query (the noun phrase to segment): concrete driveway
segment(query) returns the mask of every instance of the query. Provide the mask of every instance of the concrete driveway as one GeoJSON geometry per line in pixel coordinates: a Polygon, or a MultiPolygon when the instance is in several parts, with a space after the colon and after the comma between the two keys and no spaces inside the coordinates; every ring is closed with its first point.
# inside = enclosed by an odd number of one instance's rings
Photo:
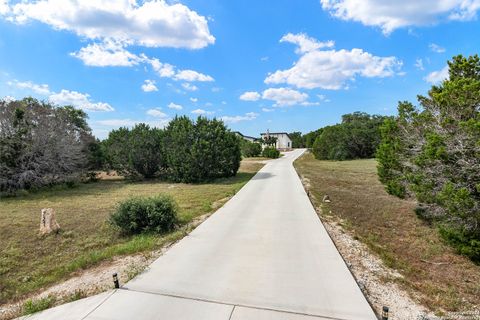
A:
{"type": "Polygon", "coordinates": [[[58,307],[35,315],[32,319],[195,319],[243,320],[266,319],[292,320],[311,319],[331,319],[374,320],[376,317],[317,216],[292,164],[305,150],[295,150],[276,160],[271,161],[236,195],[212,216],[153,263],[149,269],[120,289],[58,307]]]}

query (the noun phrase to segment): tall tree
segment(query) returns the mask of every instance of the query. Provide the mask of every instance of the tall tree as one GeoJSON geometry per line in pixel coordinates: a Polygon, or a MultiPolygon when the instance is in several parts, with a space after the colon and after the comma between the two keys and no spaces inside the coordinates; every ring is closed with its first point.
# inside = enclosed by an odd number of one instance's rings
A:
{"type": "Polygon", "coordinates": [[[59,107],[31,98],[15,101],[0,101],[0,190],[4,193],[14,193],[19,189],[30,189],[73,180],[78,180],[85,174],[88,167],[87,160],[89,154],[88,143],[92,138],[91,131],[86,122],[87,115],[82,111],[69,106],[59,107]]]}

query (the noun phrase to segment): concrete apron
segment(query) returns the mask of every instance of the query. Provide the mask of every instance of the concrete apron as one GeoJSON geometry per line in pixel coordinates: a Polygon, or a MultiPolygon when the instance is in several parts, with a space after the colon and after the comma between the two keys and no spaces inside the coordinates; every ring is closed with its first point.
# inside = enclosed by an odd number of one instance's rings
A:
{"type": "Polygon", "coordinates": [[[305,150],[293,150],[281,158],[270,162],[228,202],[213,215],[153,263],[147,270],[120,289],[64,305],[36,314],[28,319],[105,319],[217,319],[221,320],[274,319],[284,320],[319,319],[372,320],[377,319],[354,279],[317,216],[292,164],[305,150]]]}

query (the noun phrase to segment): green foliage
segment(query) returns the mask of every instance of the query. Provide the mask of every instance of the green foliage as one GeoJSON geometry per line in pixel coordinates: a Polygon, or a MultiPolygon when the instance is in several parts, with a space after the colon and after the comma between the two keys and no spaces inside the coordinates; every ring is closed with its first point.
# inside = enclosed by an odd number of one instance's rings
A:
{"type": "Polygon", "coordinates": [[[305,146],[304,137],[301,132],[291,132],[293,133],[289,133],[289,136],[292,141],[292,148],[304,148],[305,146]]]}
{"type": "Polygon", "coordinates": [[[272,147],[265,147],[262,152],[262,156],[267,158],[271,158],[274,159],[279,158],[280,154],[280,153],[276,148],[272,147]]]}
{"type": "Polygon", "coordinates": [[[235,176],[239,168],[241,159],[240,141],[236,135],[226,128],[222,121],[200,117],[194,122],[185,116],[177,117],[171,121],[165,130],[163,144],[166,157],[165,157],[169,178],[175,181],[182,182],[199,182],[208,181],[217,178],[235,176]]]}
{"type": "Polygon", "coordinates": [[[437,86],[433,86],[426,96],[419,96],[420,109],[407,102],[400,102],[398,108],[398,118],[386,121],[382,127],[382,141],[377,152],[379,177],[389,193],[402,197],[411,196],[417,199],[422,209],[419,216],[436,222],[439,226],[442,236],[460,252],[480,262],[480,191],[478,187],[480,179],[480,114],[478,106],[480,105],[480,59],[477,55],[467,58],[460,55],[449,61],[449,79],[437,86]]]}
{"type": "Polygon", "coordinates": [[[403,176],[403,168],[400,162],[399,154],[402,150],[403,146],[399,138],[399,128],[394,119],[386,119],[380,129],[381,135],[381,142],[378,147],[376,155],[378,163],[377,169],[380,181],[386,186],[387,192],[398,197],[403,198],[406,196],[405,180],[403,176]]]}
{"type": "Polygon", "coordinates": [[[277,137],[271,136],[267,136],[269,137],[265,136],[263,140],[263,144],[267,145],[269,147],[273,147],[275,146],[277,141],[277,137]]]}
{"type": "Polygon", "coordinates": [[[328,160],[342,160],[364,158],[370,158],[375,155],[375,151],[380,141],[380,127],[386,117],[374,115],[372,116],[362,112],[355,112],[355,113],[343,115],[341,124],[325,127],[315,140],[313,144],[313,153],[317,159],[328,160]]]}
{"type": "Polygon", "coordinates": [[[125,201],[121,202],[116,211],[111,216],[111,222],[122,230],[126,234],[137,234],[146,232],[163,233],[173,230],[177,221],[177,205],[171,196],[161,195],[155,197],[145,198],[137,197],[131,198],[125,201]]]}
{"type": "Polygon", "coordinates": [[[25,302],[23,306],[23,313],[24,315],[28,315],[45,310],[52,307],[55,303],[56,302],[56,298],[52,296],[48,296],[37,300],[34,300],[30,299],[25,302]]]}
{"type": "Polygon", "coordinates": [[[151,178],[155,176],[164,165],[163,146],[162,142],[163,136],[163,132],[161,129],[151,128],[147,125],[142,123],[136,125],[133,129],[123,128],[111,131],[108,137],[103,143],[105,150],[105,158],[110,168],[125,176],[132,177],[140,176],[146,178],[151,178]]]}
{"type": "Polygon", "coordinates": [[[308,133],[303,136],[304,144],[305,147],[308,148],[313,148],[314,143],[317,137],[321,135],[323,131],[323,127],[319,129],[308,133]]]}
{"type": "Polygon", "coordinates": [[[243,157],[259,157],[262,151],[262,147],[261,144],[255,142],[251,142],[244,139],[240,139],[241,148],[241,152],[243,157]]]}
{"type": "Polygon", "coordinates": [[[463,229],[455,228],[448,224],[439,225],[439,230],[442,237],[460,253],[468,257],[475,262],[480,263],[480,240],[474,237],[463,229]]]}
{"type": "Polygon", "coordinates": [[[70,106],[60,107],[31,98],[10,101],[0,100],[0,193],[9,195],[16,194],[20,189],[29,190],[65,183],[67,181],[79,181],[89,168],[88,160],[92,154],[89,145],[94,139],[86,122],[87,114],[70,106]]]}

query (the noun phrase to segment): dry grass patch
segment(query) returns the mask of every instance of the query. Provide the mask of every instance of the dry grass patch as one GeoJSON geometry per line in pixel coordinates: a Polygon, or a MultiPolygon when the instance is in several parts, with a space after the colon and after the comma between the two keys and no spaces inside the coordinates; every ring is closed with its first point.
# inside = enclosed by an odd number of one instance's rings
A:
{"type": "Polygon", "coordinates": [[[76,272],[117,256],[158,249],[164,244],[184,236],[187,231],[181,229],[165,235],[141,235],[121,238],[108,222],[109,215],[115,210],[117,203],[132,196],[150,196],[162,193],[170,194],[179,203],[179,217],[182,225],[186,228],[189,222],[223,204],[243,186],[264,164],[248,161],[244,161],[236,177],[217,180],[211,183],[199,184],[180,184],[157,181],[131,182],[116,179],[100,181],[96,183],[84,184],[72,189],[49,190],[14,198],[0,198],[0,304],[16,300],[69,277],[76,272]],[[40,221],[40,209],[50,206],[56,210],[57,219],[62,229],[60,233],[42,237],[38,233],[40,221]]]}
{"type": "Polygon", "coordinates": [[[312,154],[307,154],[295,162],[295,167],[302,177],[307,178],[315,205],[321,207],[323,212],[340,218],[343,222],[342,226],[356,238],[365,243],[380,257],[386,265],[399,271],[404,277],[399,279],[384,279],[388,281],[396,281],[418,298],[422,304],[437,312],[466,310],[480,303],[480,266],[476,265],[466,258],[458,255],[440,238],[436,230],[417,218],[414,212],[415,202],[402,200],[387,194],[376,176],[376,160],[362,160],[335,162],[315,160],[312,154]],[[325,194],[330,195],[331,203],[320,203],[325,194]]]}

